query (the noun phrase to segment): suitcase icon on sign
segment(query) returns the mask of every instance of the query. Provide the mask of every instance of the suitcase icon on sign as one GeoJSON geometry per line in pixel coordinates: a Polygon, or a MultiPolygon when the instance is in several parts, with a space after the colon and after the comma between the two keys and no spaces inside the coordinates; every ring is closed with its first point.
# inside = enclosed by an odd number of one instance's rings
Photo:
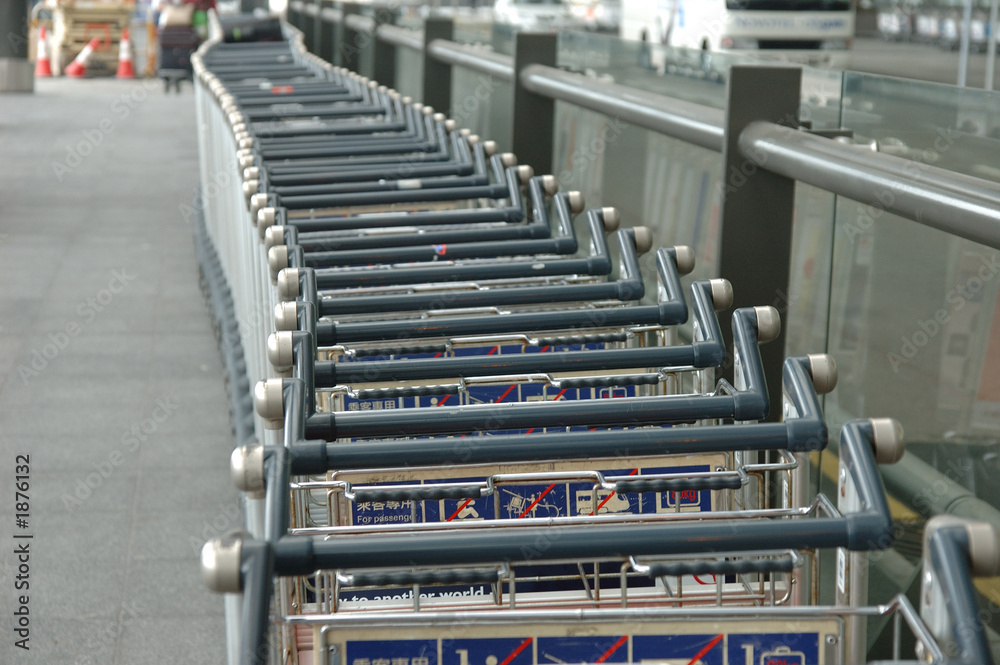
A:
{"type": "Polygon", "coordinates": [[[760,665],[806,665],[805,654],[802,652],[792,651],[787,647],[778,647],[771,651],[761,655],[760,665]]]}

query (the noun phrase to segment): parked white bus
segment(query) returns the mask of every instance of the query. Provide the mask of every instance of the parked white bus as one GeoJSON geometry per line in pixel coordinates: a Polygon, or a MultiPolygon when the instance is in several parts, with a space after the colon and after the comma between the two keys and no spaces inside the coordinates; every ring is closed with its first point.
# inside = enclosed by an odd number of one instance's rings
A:
{"type": "Polygon", "coordinates": [[[847,65],[855,28],[854,0],[623,0],[620,35],[626,39],[639,40],[711,52],[725,51],[802,63],[842,68],[847,65]]]}

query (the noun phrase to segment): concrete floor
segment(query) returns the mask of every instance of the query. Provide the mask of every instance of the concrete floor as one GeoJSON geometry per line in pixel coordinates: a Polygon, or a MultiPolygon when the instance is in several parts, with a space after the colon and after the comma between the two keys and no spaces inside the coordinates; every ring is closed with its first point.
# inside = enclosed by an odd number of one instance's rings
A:
{"type": "Polygon", "coordinates": [[[199,578],[198,549],[206,538],[239,527],[237,494],[228,478],[227,461],[232,445],[222,367],[199,286],[190,226],[184,218],[182,204],[190,205],[199,178],[193,95],[189,86],[182,95],[164,95],[158,81],[37,80],[35,94],[0,96],[0,437],[0,662],[140,665],[144,663],[225,663],[223,599],[207,591],[199,578]],[[15,525],[15,458],[30,454],[29,525],[22,530],[15,525]],[[30,652],[15,648],[13,612],[22,593],[30,600],[30,652]],[[15,592],[16,544],[30,542],[30,588],[15,592]],[[33,535],[30,541],[13,539],[15,533],[33,535]]]}

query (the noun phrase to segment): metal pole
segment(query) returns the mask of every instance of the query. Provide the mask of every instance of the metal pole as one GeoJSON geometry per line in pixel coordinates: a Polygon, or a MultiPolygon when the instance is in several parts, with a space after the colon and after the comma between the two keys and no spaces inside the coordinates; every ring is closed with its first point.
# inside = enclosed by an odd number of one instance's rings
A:
{"type": "Polygon", "coordinates": [[[453,22],[451,18],[432,16],[425,21],[424,28],[423,59],[423,74],[422,103],[447,114],[451,105],[451,65],[444,63],[433,58],[428,47],[431,42],[437,39],[451,41],[453,36],[453,22]]]}
{"type": "Polygon", "coordinates": [[[521,74],[530,65],[544,65],[555,68],[557,61],[557,35],[548,33],[516,33],[515,38],[513,116],[512,148],[521,163],[531,165],[537,174],[547,174],[552,172],[552,148],[554,133],[555,100],[530,91],[524,85],[521,74]]]}
{"type": "Polygon", "coordinates": [[[319,8],[320,0],[303,0],[302,17],[302,25],[301,30],[303,34],[303,42],[306,49],[311,53],[315,53],[316,41],[316,25],[319,20],[319,8]]]}
{"type": "Polygon", "coordinates": [[[724,140],[724,113],[720,110],[632,88],[619,84],[604,82],[577,74],[542,65],[530,65],[522,71],[519,78],[525,89],[549,98],[563,101],[619,119],[632,125],[657,132],[711,150],[722,152],[724,140]]]}
{"type": "Polygon", "coordinates": [[[336,28],[333,21],[332,2],[329,0],[320,0],[319,7],[319,11],[316,21],[316,55],[332,63],[333,61],[333,33],[336,28]]]}
{"type": "Polygon", "coordinates": [[[966,87],[970,44],[970,35],[972,8],[972,0],[965,0],[964,4],[960,40],[960,56],[958,77],[957,84],[960,87],[966,87]]]}
{"type": "Polygon", "coordinates": [[[992,0],[991,5],[989,19],[987,47],[986,76],[984,89],[989,90],[993,90],[997,42],[997,37],[996,33],[998,18],[998,0],[992,0]]]}
{"type": "Polygon", "coordinates": [[[338,52],[336,56],[342,66],[354,72],[358,72],[359,66],[359,34],[348,25],[348,16],[354,14],[360,14],[361,8],[359,4],[346,2],[341,4],[342,13],[340,22],[337,28],[337,35],[336,48],[338,52]]]}
{"type": "MultiPolygon", "coordinates": [[[[802,70],[796,68],[746,67],[732,66],[729,78],[723,156],[721,238],[718,274],[733,284],[735,296],[734,308],[784,303],[789,289],[789,272],[795,188],[795,178],[773,173],[764,168],[767,158],[762,154],[750,152],[748,157],[740,150],[739,138],[745,127],[755,121],[766,120],[778,124],[790,134],[797,132],[802,70]]],[[[781,418],[782,393],[781,370],[785,349],[785,325],[775,341],[760,348],[770,401],[769,421],[781,418]]],[[[728,327],[724,327],[728,346],[732,339],[728,327]]],[[[725,373],[730,378],[734,375],[730,366],[725,373]]]]}
{"type": "Polygon", "coordinates": [[[323,16],[324,0],[314,0],[314,6],[315,12],[311,29],[312,46],[309,48],[312,53],[321,57],[325,57],[324,52],[324,27],[323,16]]]}
{"type": "Polygon", "coordinates": [[[4,26],[6,34],[0,41],[0,92],[32,92],[34,83],[33,65],[28,59],[29,30],[28,19],[28,4],[26,0],[0,0],[0,25],[4,26]]]}
{"type": "Polygon", "coordinates": [[[366,8],[358,7],[360,13],[345,13],[344,17],[345,27],[350,33],[347,43],[354,46],[358,63],[356,71],[363,76],[374,79],[373,67],[374,55],[372,51],[375,41],[375,31],[378,25],[373,17],[361,15],[360,11],[371,11],[366,8]]]}
{"type": "Polygon", "coordinates": [[[744,130],[738,140],[743,152],[762,158],[762,168],[907,218],[933,228],[1000,250],[1000,184],[890,155],[865,151],[803,132],[791,132],[767,122],[754,122],[744,130]]]}
{"type": "Polygon", "coordinates": [[[389,42],[379,37],[379,29],[386,25],[391,26],[395,23],[396,15],[390,8],[380,7],[375,9],[375,26],[372,34],[373,46],[373,78],[380,83],[390,88],[395,88],[395,65],[396,57],[395,46],[389,42]]]}
{"type": "Polygon", "coordinates": [[[886,466],[880,467],[887,490],[906,505],[926,517],[945,514],[972,520],[985,521],[1000,528],[1000,511],[976,496],[958,483],[954,477],[939,471],[913,455],[907,455],[895,466],[886,466]]]}
{"type": "Polygon", "coordinates": [[[377,30],[378,38],[394,46],[403,46],[417,52],[423,52],[424,44],[423,38],[421,32],[404,28],[398,27],[394,25],[382,24],[377,30]]]}
{"type": "Polygon", "coordinates": [[[514,82],[514,69],[512,57],[494,53],[474,46],[441,40],[438,40],[428,44],[429,53],[437,60],[451,65],[455,65],[488,75],[506,82],[514,82]]]}

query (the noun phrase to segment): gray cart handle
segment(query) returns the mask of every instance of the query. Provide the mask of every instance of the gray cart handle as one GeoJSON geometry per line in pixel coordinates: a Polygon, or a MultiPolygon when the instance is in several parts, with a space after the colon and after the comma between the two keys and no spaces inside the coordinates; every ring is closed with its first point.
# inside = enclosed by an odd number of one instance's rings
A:
{"type": "MultiPolygon", "coordinates": [[[[615,235],[619,252],[618,280],[584,284],[556,284],[517,286],[492,289],[462,290],[445,289],[431,292],[417,290],[413,292],[330,298],[318,298],[314,271],[307,268],[288,268],[278,273],[277,280],[279,298],[285,301],[300,299],[319,303],[317,315],[334,317],[342,315],[433,310],[491,306],[504,306],[566,302],[614,300],[626,302],[640,299],[644,293],[644,286],[637,256],[651,248],[651,238],[648,233],[629,228],[619,230],[615,235]]],[[[603,215],[604,211],[594,213],[603,215]]]]}
{"type": "MultiPolygon", "coordinates": [[[[693,269],[693,252],[685,246],[658,249],[657,264],[659,300],[657,304],[524,312],[503,312],[493,307],[489,316],[480,313],[458,314],[450,316],[401,319],[372,323],[317,321],[315,304],[299,301],[281,303],[275,307],[275,328],[279,331],[298,329],[314,333],[317,347],[392,339],[398,348],[405,348],[408,340],[558,330],[587,329],[595,327],[626,327],[642,325],[677,325],[687,321],[687,309],[679,278],[693,269]]],[[[725,280],[715,280],[713,284],[712,302],[717,310],[728,309],[732,301],[732,288],[725,280]]],[[[700,307],[696,299],[694,307],[700,307]]]]}
{"type": "Polygon", "coordinates": [[[771,307],[740,308],[733,313],[734,350],[738,358],[737,373],[742,390],[735,390],[723,382],[712,395],[679,395],[574,401],[490,404],[372,412],[307,413],[306,392],[313,390],[299,379],[276,379],[260,382],[255,388],[255,406],[259,415],[275,430],[284,426],[289,441],[300,441],[308,438],[339,439],[458,434],[492,431],[575,426],[612,427],[695,422],[702,419],[727,418],[738,420],[759,420],[766,417],[769,406],[758,344],[773,340],[780,326],[777,312],[771,307]],[[302,401],[286,415],[284,391],[285,385],[302,401]]]}
{"type": "MultiPolygon", "coordinates": [[[[591,372],[635,368],[678,369],[717,367],[724,361],[725,349],[716,311],[728,303],[728,291],[720,284],[706,281],[692,283],[691,293],[700,338],[686,345],[576,351],[558,351],[541,354],[520,354],[497,356],[463,356],[440,358],[348,362],[328,361],[312,361],[313,348],[294,342],[306,334],[283,331],[274,333],[268,338],[269,360],[277,373],[288,372],[294,366],[298,368],[298,376],[308,382],[311,372],[315,389],[346,385],[355,388],[374,382],[451,379],[465,379],[474,377],[580,371],[591,372]],[[299,359],[296,348],[305,356],[299,359]],[[714,298],[721,293],[721,302],[714,298]]],[[[580,330],[580,334],[586,342],[586,330],[580,330]]],[[[437,345],[426,348],[437,350],[437,345]]],[[[400,388],[401,394],[408,390],[400,388]]]]}
{"type": "MultiPolygon", "coordinates": [[[[728,425],[693,428],[669,428],[548,433],[528,437],[515,435],[484,437],[472,445],[451,439],[383,440],[335,443],[287,439],[285,446],[247,445],[234,450],[231,461],[232,478],[238,488],[252,496],[267,498],[268,534],[286,533],[289,495],[287,489],[292,476],[324,475],[329,471],[347,471],[355,469],[402,469],[416,467],[514,463],[539,460],[540,450],[546,460],[588,459],[605,456],[612,450],[628,456],[647,456],[671,454],[703,454],[713,452],[744,450],[787,450],[793,452],[811,452],[825,449],[828,435],[815,386],[821,386],[826,393],[836,385],[835,370],[826,355],[788,358],[783,367],[785,392],[791,408],[785,422],[728,425]]],[[[288,408],[295,409],[294,399],[289,399],[288,408]]],[[[470,485],[478,495],[480,484],[470,485]]]]}
{"type": "Polygon", "coordinates": [[[235,537],[208,541],[202,551],[203,578],[209,587],[218,592],[243,593],[241,663],[247,665],[259,663],[258,655],[266,653],[267,631],[273,576],[304,576],[320,570],[367,569],[517,562],[529,557],[532,562],[566,559],[621,558],[643,555],[723,553],[769,549],[806,549],[840,547],[856,550],[886,547],[892,542],[892,520],[875,459],[899,457],[902,442],[890,435],[898,431],[898,425],[872,421],[851,421],[842,428],[841,445],[843,472],[849,475],[857,491],[859,510],[848,514],[809,519],[688,521],[663,524],[622,524],[500,528],[474,533],[445,530],[419,533],[354,535],[326,540],[286,536],[272,543],[235,537]]]}

